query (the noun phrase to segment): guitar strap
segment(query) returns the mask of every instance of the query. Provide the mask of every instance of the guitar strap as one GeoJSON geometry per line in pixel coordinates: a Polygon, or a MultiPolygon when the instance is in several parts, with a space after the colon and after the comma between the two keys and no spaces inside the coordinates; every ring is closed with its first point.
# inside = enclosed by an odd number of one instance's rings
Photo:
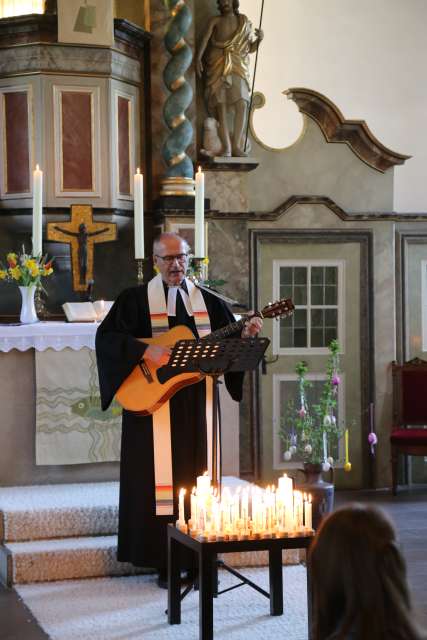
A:
{"type": "MultiPolygon", "coordinates": [[[[156,515],[173,515],[173,485],[171,439],[171,429],[170,406],[168,402],[152,414],[153,424],[153,437],[156,496],[156,515]]],[[[148,299],[153,337],[168,331],[169,327],[167,309],[163,284],[161,275],[159,274],[148,282],[148,299]]],[[[199,337],[207,336],[211,331],[209,318],[204,300],[200,291],[190,280],[186,279],[188,293],[187,310],[194,318],[199,337]]],[[[211,465],[212,422],[212,380],[208,377],[206,381],[206,407],[208,460],[211,465]]]]}

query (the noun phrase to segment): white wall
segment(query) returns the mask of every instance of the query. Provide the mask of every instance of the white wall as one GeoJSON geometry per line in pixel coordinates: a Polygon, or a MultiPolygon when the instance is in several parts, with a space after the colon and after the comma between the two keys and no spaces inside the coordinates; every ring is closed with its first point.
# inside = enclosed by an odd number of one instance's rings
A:
{"type": "MultiPolygon", "coordinates": [[[[282,95],[282,91],[290,87],[305,87],[321,92],[334,102],[346,118],[364,119],[375,136],[386,146],[397,152],[413,156],[405,165],[395,170],[394,210],[404,212],[427,211],[427,83],[425,77],[427,66],[427,0],[265,0],[263,23],[265,38],[260,49],[255,89],[266,94],[267,105],[255,113],[256,132],[266,144],[276,147],[287,146],[295,140],[301,129],[301,118],[294,105],[282,95]]],[[[240,0],[240,10],[252,19],[254,26],[258,26],[262,0],[240,0]]]]}

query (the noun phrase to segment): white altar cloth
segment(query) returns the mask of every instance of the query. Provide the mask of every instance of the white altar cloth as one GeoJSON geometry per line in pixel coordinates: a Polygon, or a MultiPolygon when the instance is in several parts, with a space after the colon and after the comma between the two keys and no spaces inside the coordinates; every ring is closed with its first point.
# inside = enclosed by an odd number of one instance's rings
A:
{"type": "Polygon", "coordinates": [[[102,411],[101,407],[95,350],[95,337],[99,323],[69,323],[62,321],[42,321],[28,325],[16,324],[0,325],[0,352],[9,352],[14,349],[21,352],[33,349],[35,365],[35,413],[36,417],[35,440],[36,465],[69,465],[112,461],[116,461],[120,458],[121,407],[114,401],[107,411],[102,411]]]}
{"type": "Polygon", "coordinates": [[[95,347],[95,339],[96,331],[99,325],[99,322],[71,323],[56,321],[42,321],[37,323],[18,325],[4,324],[0,325],[0,351],[4,352],[8,352],[13,349],[21,351],[25,351],[33,348],[38,351],[44,351],[49,348],[58,351],[68,348],[76,351],[86,347],[93,350],[95,347]]]}

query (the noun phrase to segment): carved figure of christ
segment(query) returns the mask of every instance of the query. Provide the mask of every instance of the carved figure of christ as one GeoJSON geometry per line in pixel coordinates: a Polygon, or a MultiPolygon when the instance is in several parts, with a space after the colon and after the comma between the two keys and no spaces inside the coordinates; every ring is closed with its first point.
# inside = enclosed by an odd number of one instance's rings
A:
{"type": "Polygon", "coordinates": [[[71,209],[71,221],[63,223],[48,222],[47,239],[70,244],[73,280],[73,290],[78,291],[85,291],[89,281],[93,280],[94,243],[117,240],[117,224],[111,223],[93,222],[92,206],[83,205],[73,205],[71,209]]]}

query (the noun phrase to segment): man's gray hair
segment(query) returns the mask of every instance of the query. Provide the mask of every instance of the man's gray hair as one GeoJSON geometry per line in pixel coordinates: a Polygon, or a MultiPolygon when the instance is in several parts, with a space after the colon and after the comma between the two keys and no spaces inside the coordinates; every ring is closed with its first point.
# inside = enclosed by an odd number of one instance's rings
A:
{"type": "Polygon", "coordinates": [[[186,253],[190,252],[190,247],[187,241],[183,237],[176,233],[172,232],[164,232],[159,235],[154,239],[153,244],[153,252],[155,256],[160,249],[160,245],[163,245],[163,241],[169,239],[173,238],[179,240],[184,243],[186,253]]]}

